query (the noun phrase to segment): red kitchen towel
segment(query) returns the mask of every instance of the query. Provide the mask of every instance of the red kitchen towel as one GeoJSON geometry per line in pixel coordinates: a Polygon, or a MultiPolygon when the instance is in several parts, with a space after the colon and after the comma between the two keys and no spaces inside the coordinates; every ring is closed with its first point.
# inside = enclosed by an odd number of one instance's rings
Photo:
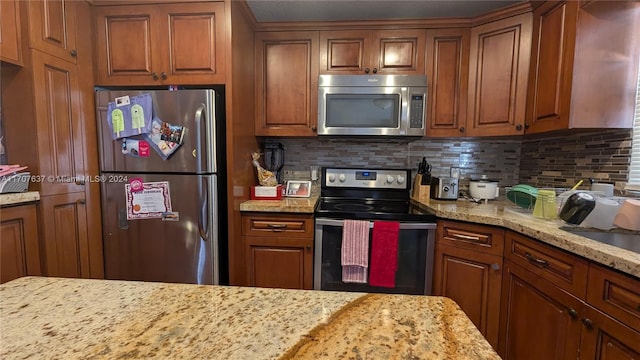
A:
{"type": "Polygon", "coordinates": [[[367,279],[369,244],[369,222],[358,220],[344,220],[343,233],[341,249],[342,281],[346,283],[366,283],[367,279]]]}
{"type": "Polygon", "coordinates": [[[392,288],[395,287],[395,276],[397,269],[398,237],[400,222],[382,221],[375,221],[373,226],[372,245],[369,281],[369,285],[392,288]]]}

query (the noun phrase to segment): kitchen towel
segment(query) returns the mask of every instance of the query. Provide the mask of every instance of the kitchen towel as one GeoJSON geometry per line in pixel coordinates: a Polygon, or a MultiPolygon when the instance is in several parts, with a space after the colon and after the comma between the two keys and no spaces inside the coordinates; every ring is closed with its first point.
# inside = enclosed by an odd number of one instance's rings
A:
{"type": "Polygon", "coordinates": [[[400,222],[384,221],[375,221],[373,226],[371,260],[369,279],[369,285],[391,288],[395,288],[395,276],[397,269],[398,237],[400,222]]]}
{"type": "Polygon", "coordinates": [[[369,244],[369,221],[349,220],[344,220],[342,240],[341,251],[342,281],[346,283],[366,283],[367,279],[369,244]]]}

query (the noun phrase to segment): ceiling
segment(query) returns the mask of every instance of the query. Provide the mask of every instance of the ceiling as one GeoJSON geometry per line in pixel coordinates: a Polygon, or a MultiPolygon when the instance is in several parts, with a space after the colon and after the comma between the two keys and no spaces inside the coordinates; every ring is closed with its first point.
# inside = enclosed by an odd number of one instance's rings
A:
{"type": "Polygon", "coordinates": [[[338,21],[361,20],[403,19],[462,17],[472,17],[484,14],[490,11],[521,2],[520,0],[451,0],[447,1],[439,0],[246,0],[249,6],[258,22],[303,21],[338,21]]]}

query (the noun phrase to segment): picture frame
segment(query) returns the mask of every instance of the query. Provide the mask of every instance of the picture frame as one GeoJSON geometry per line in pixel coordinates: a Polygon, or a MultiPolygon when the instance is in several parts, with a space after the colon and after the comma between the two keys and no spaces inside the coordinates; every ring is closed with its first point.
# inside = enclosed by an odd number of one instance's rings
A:
{"type": "Polygon", "coordinates": [[[290,197],[310,197],[311,191],[311,181],[305,181],[291,180],[287,182],[285,196],[290,197]]]}

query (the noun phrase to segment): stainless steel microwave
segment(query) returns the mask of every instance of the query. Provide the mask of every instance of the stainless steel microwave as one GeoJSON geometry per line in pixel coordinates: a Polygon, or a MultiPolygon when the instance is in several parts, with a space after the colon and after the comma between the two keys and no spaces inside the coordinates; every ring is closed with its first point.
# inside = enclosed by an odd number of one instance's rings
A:
{"type": "Polygon", "coordinates": [[[427,82],[426,76],[416,75],[319,75],[318,106],[318,135],[377,136],[389,136],[393,137],[406,136],[421,137],[425,135],[426,118],[427,82]]]}

